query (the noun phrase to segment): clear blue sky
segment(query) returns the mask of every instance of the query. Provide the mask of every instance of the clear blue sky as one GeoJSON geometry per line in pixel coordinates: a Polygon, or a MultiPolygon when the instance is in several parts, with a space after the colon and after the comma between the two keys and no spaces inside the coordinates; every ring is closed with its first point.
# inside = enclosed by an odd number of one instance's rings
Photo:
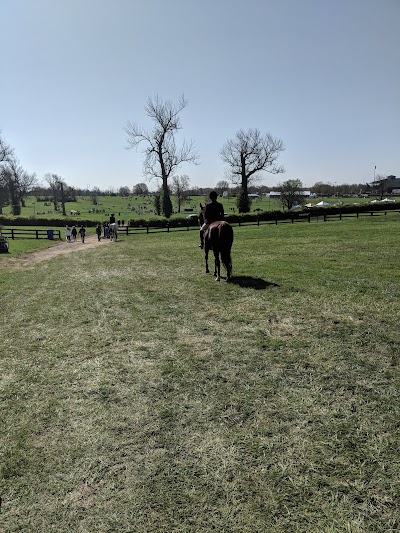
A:
{"type": "MultiPolygon", "coordinates": [[[[13,145],[23,167],[41,177],[48,172],[57,173],[71,185],[78,187],[117,187],[143,182],[142,154],[134,150],[126,151],[123,127],[128,120],[146,127],[151,125],[143,112],[147,98],[157,94],[163,99],[176,100],[183,93],[190,103],[181,115],[183,129],[178,137],[194,141],[200,156],[200,166],[183,165],[177,173],[189,175],[192,185],[212,187],[224,177],[224,166],[219,155],[222,145],[240,129],[257,128],[282,139],[286,147],[280,159],[287,172],[279,176],[265,174],[264,184],[273,186],[282,180],[300,178],[306,187],[318,181],[348,183],[372,181],[374,173],[400,175],[400,0],[129,0],[0,0],[1,32],[0,128],[5,139],[13,145]]],[[[154,191],[157,183],[149,182],[149,188],[154,191]]]]}

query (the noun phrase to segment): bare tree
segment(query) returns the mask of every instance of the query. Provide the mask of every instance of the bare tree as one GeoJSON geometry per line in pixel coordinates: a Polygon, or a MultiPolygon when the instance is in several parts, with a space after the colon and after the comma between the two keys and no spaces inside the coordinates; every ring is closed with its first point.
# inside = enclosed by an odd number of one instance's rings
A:
{"type": "Polygon", "coordinates": [[[196,163],[198,155],[195,151],[193,142],[188,143],[184,141],[181,147],[177,147],[175,140],[175,135],[181,128],[179,114],[186,107],[188,102],[182,94],[177,104],[170,101],[163,101],[159,97],[149,98],[145,110],[146,114],[154,123],[153,130],[148,130],[128,121],[124,129],[127,135],[127,149],[131,149],[143,142],[145,146],[143,152],[145,156],[144,163],[144,173],[150,178],[158,178],[162,179],[163,201],[163,213],[168,219],[172,213],[172,206],[168,186],[168,180],[182,163],[187,162],[196,163]]]}
{"type": "Polygon", "coordinates": [[[53,199],[54,211],[58,211],[58,203],[60,200],[61,195],[60,192],[60,187],[59,183],[61,178],[56,174],[52,173],[48,173],[44,175],[44,179],[45,181],[48,185],[52,193],[53,197],[53,199]]]}
{"type": "Polygon", "coordinates": [[[184,175],[180,176],[174,176],[173,181],[172,192],[176,195],[178,204],[178,213],[182,212],[181,211],[181,206],[188,197],[188,192],[190,181],[188,175],[184,175]]]}
{"type": "Polygon", "coordinates": [[[241,212],[248,212],[250,209],[250,202],[248,196],[248,186],[261,178],[261,172],[265,171],[274,174],[278,174],[284,172],[284,167],[277,164],[277,160],[280,154],[285,148],[283,142],[279,139],[273,137],[268,133],[262,135],[258,129],[249,129],[245,131],[241,129],[236,134],[235,138],[228,140],[223,146],[220,153],[222,159],[228,166],[228,174],[232,182],[237,185],[240,185],[241,189],[238,201],[238,207],[241,212]]]}
{"type": "Polygon", "coordinates": [[[220,180],[216,185],[215,187],[217,192],[220,194],[221,194],[224,192],[228,192],[229,190],[229,182],[225,180],[220,180]]]}
{"type": "Polygon", "coordinates": [[[371,185],[372,188],[375,192],[380,198],[382,200],[384,196],[388,193],[388,186],[390,181],[386,176],[379,174],[378,173],[375,180],[371,185]]]}
{"type": "Polygon", "coordinates": [[[3,138],[0,130],[0,162],[7,162],[11,160],[13,158],[14,150],[3,138]]]}
{"type": "Polygon", "coordinates": [[[2,198],[8,196],[10,200],[12,208],[13,215],[19,215],[21,211],[21,205],[24,205],[24,197],[32,188],[36,183],[36,174],[30,174],[22,168],[18,160],[14,155],[14,150],[3,138],[0,131],[0,163],[3,163],[0,172],[0,187],[2,190],[2,198]]]}
{"type": "Polygon", "coordinates": [[[293,179],[292,180],[288,180],[278,185],[278,189],[280,190],[280,199],[283,206],[290,210],[293,206],[298,204],[303,205],[305,198],[302,193],[302,189],[303,185],[300,179],[293,179]]]}
{"type": "Polygon", "coordinates": [[[327,182],[328,183],[320,182],[316,182],[311,188],[311,192],[312,192],[320,196],[324,196],[326,197],[331,196],[334,194],[335,188],[331,183],[327,182]]]}
{"type": "Polygon", "coordinates": [[[98,203],[98,197],[101,191],[100,190],[98,187],[94,187],[90,193],[90,197],[93,204],[93,205],[97,205],[98,203]]]}
{"type": "Polygon", "coordinates": [[[129,187],[127,186],[123,186],[121,187],[120,187],[118,192],[119,196],[123,197],[127,197],[130,196],[130,192],[131,192],[129,187]]]}
{"type": "Polygon", "coordinates": [[[21,212],[21,204],[24,205],[24,198],[30,191],[36,183],[36,174],[31,174],[24,170],[17,159],[10,156],[7,161],[6,165],[2,168],[0,176],[0,184],[8,191],[13,215],[19,215],[21,212]]]}

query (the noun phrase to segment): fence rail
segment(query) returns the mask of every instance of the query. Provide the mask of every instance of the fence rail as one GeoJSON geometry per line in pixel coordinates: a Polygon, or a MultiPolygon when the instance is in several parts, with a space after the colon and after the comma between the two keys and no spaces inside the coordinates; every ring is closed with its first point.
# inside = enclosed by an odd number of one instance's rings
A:
{"type": "MultiPolygon", "coordinates": [[[[400,213],[400,210],[390,210],[386,211],[367,211],[351,213],[323,214],[325,213],[302,213],[298,214],[294,213],[287,218],[281,218],[277,217],[267,220],[262,220],[258,217],[253,221],[240,221],[230,223],[233,227],[269,225],[276,225],[284,223],[290,223],[294,224],[304,222],[326,222],[345,219],[343,218],[359,218],[365,216],[376,216],[387,215],[387,213],[400,213]]],[[[185,223],[180,226],[174,227],[170,227],[168,223],[164,227],[159,227],[144,225],[139,227],[127,226],[119,229],[120,234],[130,235],[134,234],[167,232],[199,230],[199,227],[188,222],[185,223]]]]}
{"type": "Polygon", "coordinates": [[[6,237],[11,237],[12,240],[17,239],[50,239],[52,240],[56,238],[61,239],[61,230],[57,229],[47,230],[49,229],[35,229],[5,228],[1,228],[1,234],[6,237]]]}
{"type": "MultiPolygon", "coordinates": [[[[387,213],[400,213],[400,209],[394,210],[363,211],[351,213],[342,212],[333,214],[319,213],[312,212],[308,213],[292,213],[286,218],[275,217],[268,220],[262,220],[258,217],[252,221],[244,221],[240,220],[230,223],[233,227],[269,225],[288,224],[295,224],[305,222],[326,222],[340,220],[347,218],[358,218],[366,216],[376,216],[387,215],[387,213]]],[[[199,230],[199,226],[195,225],[190,221],[183,220],[182,225],[176,226],[170,226],[168,222],[163,226],[152,226],[148,225],[136,226],[119,226],[119,235],[147,234],[183,231],[199,230]]],[[[11,237],[11,239],[22,238],[33,238],[37,239],[46,238],[56,238],[61,239],[61,230],[57,229],[25,229],[3,228],[1,231],[4,236],[11,237]],[[49,232],[52,232],[52,236],[49,236],[49,232]]]]}

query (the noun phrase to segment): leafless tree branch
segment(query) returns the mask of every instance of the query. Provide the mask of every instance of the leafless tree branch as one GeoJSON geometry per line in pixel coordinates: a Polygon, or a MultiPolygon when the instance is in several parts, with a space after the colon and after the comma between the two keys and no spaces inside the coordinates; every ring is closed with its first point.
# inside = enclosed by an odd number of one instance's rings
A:
{"type": "Polygon", "coordinates": [[[137,148],[142,142],[144,146],[143,150],[144,158],[143,169],[148,178],[158,178],[162,180],[164,199],[165,197],[164,213],[168,218],[172,211],[170,204],[168,186],[168,180],[182,163],[188,162],[196,164],[198,157],[193,142],[188,143],[184,141],[181,147],[177,147],[175,140],[175,135],[181,128],[179,113],[186,107],[188,103],[183,94],[175,105],[171,100],[163,101],[157,96],[148,99],[145,109],[146,114],[153,122],[152,130],[147,130],[128,120],[123,130],[127,133],[127,149],[137,148]]]}

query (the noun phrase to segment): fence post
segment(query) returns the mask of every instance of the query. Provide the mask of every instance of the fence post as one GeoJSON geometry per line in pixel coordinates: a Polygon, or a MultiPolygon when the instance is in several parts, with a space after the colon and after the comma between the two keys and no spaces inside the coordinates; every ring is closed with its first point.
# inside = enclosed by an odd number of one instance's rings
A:
{"type": "Polygon", "coordinates": [[[36,239],[39,239],[38,230],[36,230],[35,234],[36,232],[36,239]]]}
{"type": "Polygon", "coordinates": [[[311,220],[311,213],[309,213],[308,216],[308,221],[310,224],[311,220]]]}
{"type": "Polygon", "coordinates": [[[167,222],[166,226],[167,224],[167,232],[171,231],[170,230],[169,223],[167,222]]]}
{"type": "Polygon", "coordinates": [[[327,218],[327,216],[325,212],[324,214],[324,222],[326,222],[327,218]]]}
{"type": "Polygon", "coordinates": [[[149,231],[149,224],[147,224],[146,228],[146,232],[148,235],[149,231]]]}
{"type": "Polygon", "coordinates": [[[239,219],[238,224],[240,228],[241,225],[241,219],[239,216],[239,219]]]}
{"type": "Polygon", "coordinates": [[[342,212],[340,212],[339,216],[339,220],[342,220],[342,212]]]}
{"type": "Polygon", "coordinates": [[[14,239],[14,229],[11,229],[11,237],[13,241],[14,239]]]}
{"type": "Polygon", "coordinates": [[[275,220],[275,225],[278,225],[278,218],[276,215],[275,220]]]}
{"type": "Polygon", "coordinates": [[[259,215],[257,215],[257,226],[261,225],[260,224],[259,219],[259,215]]]}

